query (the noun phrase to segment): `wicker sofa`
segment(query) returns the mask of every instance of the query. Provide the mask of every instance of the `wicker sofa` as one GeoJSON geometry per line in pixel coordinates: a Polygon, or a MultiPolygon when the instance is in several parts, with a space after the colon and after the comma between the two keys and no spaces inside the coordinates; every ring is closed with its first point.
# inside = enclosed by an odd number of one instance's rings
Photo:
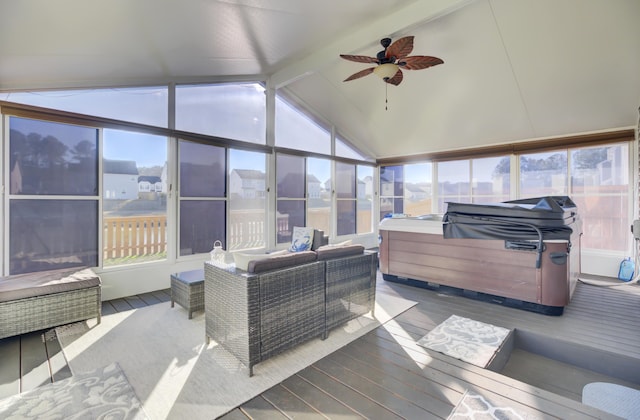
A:
{"type": "Polygon", "coordinates": [[[98,324],[101,319],[101,279],[90,269],[67,269],[58,270],[9,276],[0,278],[0,339],[97,317],[98,324]]]}
{"type": "Polygon", "coordinates": [[[208,343],[211,338],[227,349],[249,368],[249,376],[253,375],[253,366],[258,363],[295,346],[316,337],[325,338],[331,329],[374,309],[377,253],[365,251],[362,246],[351,246],[346,252],[333,249],[301,252],[250,262],[248,272],[234,267],[220,268],[209,262],[205,262],[205,331],[208,343]]]}

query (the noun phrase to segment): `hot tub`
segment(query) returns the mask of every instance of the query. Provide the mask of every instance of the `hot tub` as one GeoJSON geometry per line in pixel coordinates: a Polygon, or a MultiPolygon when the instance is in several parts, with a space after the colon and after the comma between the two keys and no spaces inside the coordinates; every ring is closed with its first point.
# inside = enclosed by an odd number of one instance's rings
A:
{"type": "Polygon", "coordinates": [[[380,224],[380,269],[386,281],[401,281],[417,286],[450,288],[467,296],[550,315],[561,315],[565,306],[569,304],[580,270],[580,247],[581,225],[575,204],[567,197],[552,196],[492,204],[449,203],[445,217],[429,216],[384,219],[380,224]]]}

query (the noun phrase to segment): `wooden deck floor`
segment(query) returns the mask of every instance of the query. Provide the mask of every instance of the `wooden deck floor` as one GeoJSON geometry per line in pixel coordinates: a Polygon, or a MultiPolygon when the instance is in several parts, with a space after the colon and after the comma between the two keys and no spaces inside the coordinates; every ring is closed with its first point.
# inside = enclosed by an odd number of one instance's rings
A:
{"type": "MultiPolygon", "coordinates": [[[[53,330],[29,333],[19,336],[0,339],[0,399],[33,389],[42,385],[70,377],[71,373],[53,330]]],[[[135,296],[103,302],[102,309],[102,316],[114,313],[164,302],[170,302],[170,291],[167,289],[135,296]]]]}
{"type": "MultiPolygon", "coordinates": [[[[611,418],[606,414],[580,403],[580,391],[584,383],[604,378],[619,381],[597,373],[517,349],[502,373],[480,368],[420,347],[415,341],[453,314],[575,345],[593,352],[623,357],[640,367],[640,286],[608,288],[579,284],[572,301],[562,317],[553,317],[379,280],[378,293],[394,294],[417,301],[418,305],[386,324],[305,369],[225,415],[225,419],[329,418],[418,419],[447,418],[467,390],[483,394],[495,404],[510,406],[533,418],[611,418]]],[[[0,340],[0,398],[70,375],[56,340],[42,342],[40,333],[0,340]]],[[[103,314],[168,301],[168,292],[159,292],[103,303],[103,314]]],[[[622,382],[640,390],[640,378],[632,383],[622,382]]]]}

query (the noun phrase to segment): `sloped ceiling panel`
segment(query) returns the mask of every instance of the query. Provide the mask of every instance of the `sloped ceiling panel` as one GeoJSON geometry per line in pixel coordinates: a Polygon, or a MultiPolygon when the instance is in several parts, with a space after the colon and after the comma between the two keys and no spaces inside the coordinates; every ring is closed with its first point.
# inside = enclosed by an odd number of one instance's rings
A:
{"type": "Polygon", "coordinates": [[[335,122],[355,144],[359,143],[379,157],[401,156],[513,142],[537,138],[616,128],[634,124],[640,99],[640,39],[637,21],[639,2],[633,0],[617,2],[615,7],[604,1],[563,0],[560,7],[556,1],[515,2],[507,0],[479,0],[453,12],[394,36],[415,35],[414,54],[440,56],[446,63],[426,70],[404,72],[405,78],[400,86],[388,86],[388,110],[385,110],[385,84],[374,75],[344,83],[344,78],[368,65],[337,59],[339,53],[374,55],[380,48],[379,44],[354,51],[336,51],[336,58],[313,75],[297,81],[286,87],[331,121],[335,122]]]}
{"type": "Polygon", "coordinates": [[[492,0],[491,4],[519,87],[537,138],[582,131],[594,131],[626,126],[636,119],[640,98],[640,2],[636,0],[625,0],[612,2],[571,0],[556,1],[546,0],[522,3],[505,0],[492,0]]]}

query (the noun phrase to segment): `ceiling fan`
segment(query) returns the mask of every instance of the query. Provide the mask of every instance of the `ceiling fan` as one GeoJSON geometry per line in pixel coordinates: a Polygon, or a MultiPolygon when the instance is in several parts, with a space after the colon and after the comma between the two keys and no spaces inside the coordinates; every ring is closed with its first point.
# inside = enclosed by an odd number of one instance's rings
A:
{"type": "Polygon", "coordinates": [[[374,63],[378,66],[368,68],[355,73],[343,81],[349,81],[363,77],[371,73],[378,75],[384,82],[397,86],[403,81],[403,74],[401,69],[410,70],[416,70],[425,69],[443,63],[440,58],[429,56],[407,56],[412,52],[414,36],[407,36],[399,39],[392,43],[390,38],[383,38],[380,42],[384,49],[377,53],[376,57],[343,54],[339,55],[344,59],[351,61],[363,63],[374,63]]]}

